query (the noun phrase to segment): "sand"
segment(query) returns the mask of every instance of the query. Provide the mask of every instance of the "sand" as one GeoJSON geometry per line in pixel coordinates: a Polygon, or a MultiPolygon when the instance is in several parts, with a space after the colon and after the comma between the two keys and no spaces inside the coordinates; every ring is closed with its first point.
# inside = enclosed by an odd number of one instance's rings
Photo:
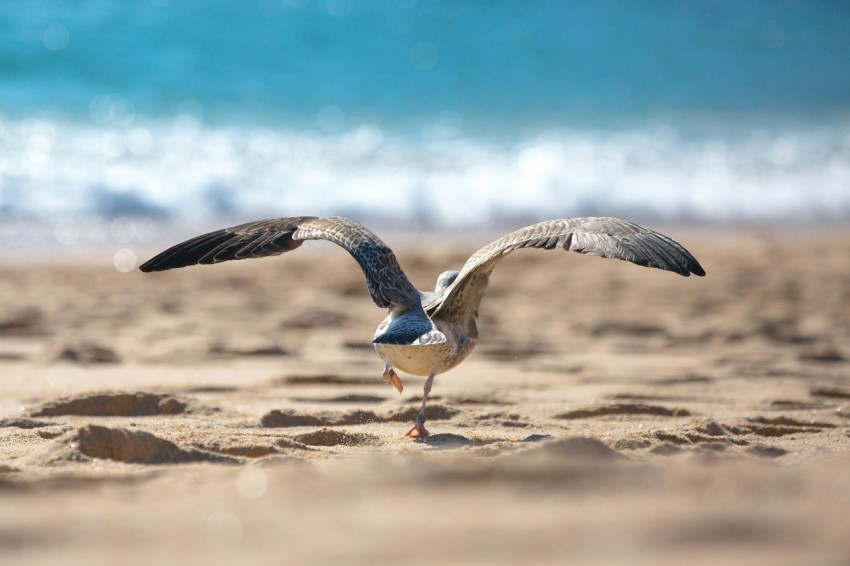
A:
{"type": "MultiPolygon", "coordinates": [[[[419,404],[422,379],[406,375],[403,395],[381,382],[382,364],[368,343],[383,313],[370,302],[356,263],[334,246],[314,243],[284,257],[151,274],[117,272],[111,250],[0,259],[0,563],[179,564],[427,563],[848,564],[850,556],[850,230],[667,228],[699,258],[708,277],[690,278],[575,254],[532,250],[515,253],[497,268],[482,307],[480,345],[465,363],[435,381],[426,440],[403,439],[419,404]]],[[[459,266],[487,238],[443,238],[437,250],[389,239],[414,284],[430,289],[439,271],[459,266]]]]}

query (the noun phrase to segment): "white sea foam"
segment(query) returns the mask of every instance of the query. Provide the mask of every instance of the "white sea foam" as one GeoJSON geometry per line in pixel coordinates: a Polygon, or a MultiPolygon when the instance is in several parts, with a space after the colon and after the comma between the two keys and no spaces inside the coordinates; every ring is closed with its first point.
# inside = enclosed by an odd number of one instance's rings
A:
{"type": "Polygon", "coordinates": [[[510,138],[465,135],[452,128],[440,127],[404,135],[367,124],[336,133],[279,129],[214,127],[186,118],[165,122],[134,120],[123,127],[32,119],[0,122],[0,215],[8,220],[30,218],[55,222],[55,237],[64,243],[93,236],[85,218],[102,218],[104,236],[117,231],[123,242],[131,229],[125,221],[110,224],[115,218],[160,218],[203,222],[220,216],[245,217],[305,214],[351,214],[363,217],[389,217],[447,227],[514,218],[542,218],[588,214],[636,215],[671,220],[740,221],[794,218],[844,220],[850,217],[850,128],[843,125],[792,127],[772,131],[737,129],[689,136],[664,125],[626,130],[550,130],[510,138]]]}

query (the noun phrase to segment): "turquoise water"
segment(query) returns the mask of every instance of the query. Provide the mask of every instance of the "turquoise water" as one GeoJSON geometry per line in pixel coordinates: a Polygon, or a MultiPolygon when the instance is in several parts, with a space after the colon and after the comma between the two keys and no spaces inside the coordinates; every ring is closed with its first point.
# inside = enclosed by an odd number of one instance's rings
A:
{"type": "Polygon", "coordinates": [[[850,213],[850,3],[837,1],[586,1],[268,0],[38,1],[0,1],[0,215],[8,220],[133,216],[156,218],[245,218],[255,215],[344,213],[450,226],[506,219],[598,213],[715,221],[786,218],[847,219],[850,213]]]}

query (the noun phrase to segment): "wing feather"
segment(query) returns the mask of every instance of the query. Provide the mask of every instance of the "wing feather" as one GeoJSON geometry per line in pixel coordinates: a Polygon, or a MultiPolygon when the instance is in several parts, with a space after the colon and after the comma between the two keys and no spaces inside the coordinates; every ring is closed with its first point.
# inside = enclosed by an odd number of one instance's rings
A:
{"type": "Polygon", "coordinates": [[[694,275],[704,276],[705,272],[696,259],[681,245],[667,236],[625,220],[603,217],[586,217],[580,218],[551,220],[528,226],[511,233],[485,246],[470,257],[453,283],[441,293],[435,296],[426,306],[427,312],[433,317],[438,315],[448,319],[458,319],[477,309],[489,281],[489,275],[499,261],[514,250],[524,248],[554,249],[559,248],[588,255],[624,260],[635,264],[674,272],[684,276],[694,275]]]}
{"type": "Polygon", "coordinates": [[[226,261],[279,255],[293,250],[302,245],[304,240],[326,240],[334,243],[345,249],[357,261],[363,272],[371,297],[378,306],[385,307],[395,304],[409,307],[419,302],[418,292],[405,275],[391,249],[373,233],[356,221],[342,217],[317,217],[303,216],[256,221],[198,236],[169,248],[143,264],[139,269],[144,272],[160,271],[200,264],[212,264],[226,261]]]}

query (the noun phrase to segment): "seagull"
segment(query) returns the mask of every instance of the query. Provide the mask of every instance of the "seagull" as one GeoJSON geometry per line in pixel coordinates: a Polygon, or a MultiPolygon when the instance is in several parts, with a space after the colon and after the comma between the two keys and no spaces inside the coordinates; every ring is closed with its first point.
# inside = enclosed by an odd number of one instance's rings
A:
{"type": "Polygon", "coordinates": [[[419,291],[407,278],[391,249],[376,235],[357,221],[344,217],[300,216],[255,221],[201,235],[171,247],[140,266],[141,272],[154,272],[195,265],[278,255],[294,250],[308,240],[326,240],[341,246],[356,260],[362,270],[370,296],[378,307],[388,309],[388,313],[376,330],[372,342],[384,365],[383,380],[402,392],[404,384],[394,369],[425,378],[421,407],[413,426],[404,436],[418,438],[430,434],[425,427],[427,402],[435,377],[454,368],[470,355],[478,340],[477,319],[480,305],[494,267],[511,252],[522,248],[562,249],[587,255],[624,260],[638,265],[670,271],[686,277],[690,275],[704,276],[705,272],[696,259],[681,245],[667,236],[625,220],[607,217],[589,217],[549,220],[521,228],[494,241],[474,253],[459,271],[444,271],[437,279],[434,291],[419,291]]]}

